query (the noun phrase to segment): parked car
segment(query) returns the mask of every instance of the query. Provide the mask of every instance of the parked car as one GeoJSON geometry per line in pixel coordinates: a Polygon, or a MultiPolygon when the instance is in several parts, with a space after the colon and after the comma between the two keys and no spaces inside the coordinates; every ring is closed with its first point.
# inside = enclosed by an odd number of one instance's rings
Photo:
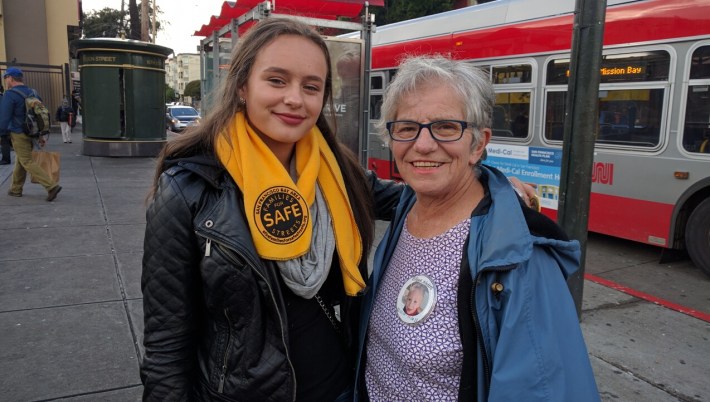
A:
{"type": "Polygon", "coordinates": [[[176,132],[180,132],[190,126],[199,124],[201,119],[199,113],[195,108],[188,106],[168,106],[166,109],[166,128],[171,131],[176,132]]]}

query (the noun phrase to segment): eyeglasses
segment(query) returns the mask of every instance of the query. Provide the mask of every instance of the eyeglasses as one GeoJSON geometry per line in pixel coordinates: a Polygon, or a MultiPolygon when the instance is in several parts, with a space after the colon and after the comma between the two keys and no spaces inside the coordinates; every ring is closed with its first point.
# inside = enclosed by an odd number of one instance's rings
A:
{"type": "Polygon", "coordinates": [[[435,141],[440,142],[451,142],[459,140],[463,135],[464,130],[468,127],[476,127],[473,123],[457,120],[441,120],[428,123],[421,123],[413,121],[391,121],[386,123],[386,127],[390,137],[393,141],[402,142],[411,142],[417,140],[423,128],[427,128],[435,141]]]}

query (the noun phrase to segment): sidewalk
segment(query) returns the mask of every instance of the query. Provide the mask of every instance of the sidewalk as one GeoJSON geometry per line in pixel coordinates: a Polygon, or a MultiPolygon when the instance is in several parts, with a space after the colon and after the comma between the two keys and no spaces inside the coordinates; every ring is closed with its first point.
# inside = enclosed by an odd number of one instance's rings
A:
{"type": "Polygon", "coordinates": [[[39,185],[26,182],[22,198],[8,197],[12,166],[0,166],[0,207],[3,212],[0,228],[0,388],[3,401],[31,401],[63,399],[81,401],[139,401],[142,393],[138,371],[142,334],[142,311],[140,277],[144,220],[144,200],[152,179],[154,161],[149,158],[124,159],[81,156],[81,126],[76,126],[73,135],[73,144],[63,144],[59,132],[52,134],[47,149],[61,152],[61,191],[54,202],[45,201],[46,191],[39,185]]]}
{"type": "MultiPolygon", "coordinates": [[[[146,195],[152,181],[154,162],[152,158],[103,158],[81,156],[81,128],[76,126],[72,144],[62,144],[60,134],[53,134],[47,149],[61,152],[61,184],[64,188],[53,203],[45,201],[46,191],[37,184],[26,183],[22,199],[7,196],[12,166],[0,166],[0,240],[0,399],[4,401],[140,401],[142,390],[138,370],[142,347],[142,310],[140,278],[146,195]]],[[[582,325],[603,401],[710,401],[710,325],[706,322],[591,282],[585,281],[582,325]]],[[[613,254],[591,244],[588,253],[587,272],[614,264],[639,264],[635,261],[615,261],[613,254]]]]}

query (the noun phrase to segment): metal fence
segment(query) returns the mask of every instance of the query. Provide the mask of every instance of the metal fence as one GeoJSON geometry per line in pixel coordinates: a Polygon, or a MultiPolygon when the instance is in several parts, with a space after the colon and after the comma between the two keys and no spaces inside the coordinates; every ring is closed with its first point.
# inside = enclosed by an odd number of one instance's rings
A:
{"type": "Polygon", "coordinates": [[[70,99],[69,76],[68,65],[45,65],[14,63],[0,62],[0,69],[3,75],[9,67],[17,67],[23,70],[24,84],[33,89],[35,89],[49,110],[52,120],[52,124],[58,124],[58,122],[53,121],[55,112],[61,104],[64,98],[70,99]]]}

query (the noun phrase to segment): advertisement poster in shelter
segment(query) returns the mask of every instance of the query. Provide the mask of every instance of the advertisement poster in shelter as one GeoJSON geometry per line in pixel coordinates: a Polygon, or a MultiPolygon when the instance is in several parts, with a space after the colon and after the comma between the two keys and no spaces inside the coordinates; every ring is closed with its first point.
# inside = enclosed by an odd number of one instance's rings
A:
{"type": "MultiPolygon", "coordinates": [[[[349,39],[327,38],[326,40],[331,56],[331,63],[333,70],[333,113],[336,121],[330,123],[336,132],[338,138],[342,142],[357,155],[360,156],[360,125],[361,103],[361,83],[364,71],[362,52],[363,46],[362,41],[349,39]]],[[[325,106],[330,109],[330,104],[325,106]]]]}

